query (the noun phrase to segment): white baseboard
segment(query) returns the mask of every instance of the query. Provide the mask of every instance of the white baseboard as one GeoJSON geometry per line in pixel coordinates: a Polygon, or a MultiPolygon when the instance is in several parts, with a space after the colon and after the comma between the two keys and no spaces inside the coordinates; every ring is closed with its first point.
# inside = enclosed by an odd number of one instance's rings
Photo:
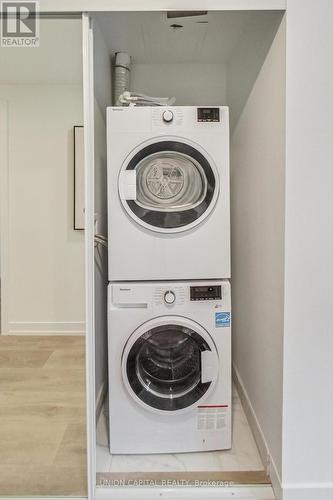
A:
{"type": "Polygon", "coordinates": [[[96,398],[96,421],[97,423],[99,418],[102,410],[105,397],[107,393],[107,383],[105,380],[100,387],[96,398]]]}
{"type": "Polygon", "coordinates": [[[252,405],[242,380],[236,367],[233,365],[233,378],[237,388],[243,407],[245,413],[257,444],[261,458],[266,467],[267,472],[271,480],[274,492],[277,500],[333,500],[333,483],[313,483],[309,482],[301,483],[286,483],[282,482],[267,444],[267,442],[252,405]]]}
{"type": "Polygon", "coordinates": [[[21,322],[19,321],[15,322],[13,321],[8,323],[8,330],[3,332],[3,334],[12,335],[81,335],[85,334],[85,321],[67,322],[21,322]]]}
{"type": "Polygon", "coordinates": [[[271,480],[275,495],[277,500],[282,500],[282,483],[275,464],[270,452],[266,439],[246,390],[243,382],[235,365],[233,365],[233,378],[237,388],[242,405],[255,439],[262,461],[271,480]]]}
{"type": "Polygon", "coordinates": [[[333,483],[309,483],[283,483],[283,500],[333,500],[333,483]]]}
{"type": "Polygon", "coordinates": [[[160,487],[122,487],[114,487],[106,488],[100,487],[96,488],[95,493],[92,500],[158,500],[162,499],[169,500],[239,500],[274,500],[274,495],[271,487],[266,485],[258,486],[248,486],[244,485],[239,487],[160,487]]]}

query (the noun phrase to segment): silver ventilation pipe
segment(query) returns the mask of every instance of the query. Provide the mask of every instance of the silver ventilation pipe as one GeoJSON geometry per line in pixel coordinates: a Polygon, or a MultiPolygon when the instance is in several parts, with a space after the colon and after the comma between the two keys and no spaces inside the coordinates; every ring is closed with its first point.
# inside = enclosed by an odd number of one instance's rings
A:
{"type": "Polygon", "coordinates": [[[118,52],[116,54],[114,68],[114,85],[113,102],[115,106],[120,106],[123,104],[119,100],[119,96],[125,92],[130,90],[130,80],[131,62],[131,58],[127,52],[118,52]]]}

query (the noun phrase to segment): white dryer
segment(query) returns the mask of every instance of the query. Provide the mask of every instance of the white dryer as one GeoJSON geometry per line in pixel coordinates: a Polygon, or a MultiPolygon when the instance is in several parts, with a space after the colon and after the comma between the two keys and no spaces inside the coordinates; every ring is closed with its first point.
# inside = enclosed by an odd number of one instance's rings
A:
{"type": "Polygon", "coordinates": [[[230,278],[229,161],[229,123],[227,107],[112,107],[107,109],[108,177],[109,281],[230,278]]]}
{"type": "Polygon", "coordinates": [[[110,453],[121,454],[188,452],[227,449],[231,447],[231,318],[230,283],[226,281],[136,283],[127,282],[109,285],[108,307],[109,311],[109,391],[110,453]]]}

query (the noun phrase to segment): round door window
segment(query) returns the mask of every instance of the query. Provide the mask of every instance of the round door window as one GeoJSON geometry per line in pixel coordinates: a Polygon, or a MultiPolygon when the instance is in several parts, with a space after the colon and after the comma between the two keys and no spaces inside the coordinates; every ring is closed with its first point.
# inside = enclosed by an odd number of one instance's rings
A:
{"type": "Polygon", "coordinates": [[[198,223],[210,212],[216,201],[218,185],[211,162],[196,148],[186,143],[168,140],[150,144],[137,152],[124,167],[126,172],[135,172],[136,192],[135,199],[122,199],[125,209],[137,222],[154,230],[171,232],[183,230],[198,223]]]}
{"type": "Polygon", "coordinates": [[[201,166],[198,162],[183,154],[170,152],[166,153],[156,153],[149,156],[139,162],[136,168],[137,176],[137,194],[136,203],[145,209],[165,212],[170,211],[179,212],[194,208],[200,204],[205,197],[207,190],[207,181],[201,166]]]}
{"type": "Polygon", "coordinates": [[[212,381],[202,381],[202,353],[211,350],[206,340],[198,333],[192,329],[178,324],[165,324],[151,328],[137,338],[128,351],[126,359],[123,359],[125,376],[129,386],[134,395],[151,408],[167,411],[173,411],[183,409],[193,405],[205,395],[211,385],[212,381]]]}

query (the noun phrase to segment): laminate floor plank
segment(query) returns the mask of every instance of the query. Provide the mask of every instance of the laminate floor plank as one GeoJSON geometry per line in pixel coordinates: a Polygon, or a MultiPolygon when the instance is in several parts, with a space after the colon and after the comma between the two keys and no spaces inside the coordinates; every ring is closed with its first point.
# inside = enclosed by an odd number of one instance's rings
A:
{"type": "Polygon", "coordinates": [[[44,367],[49,369],[50,368],[56,369],[58,368],[62,369],[65,367],[72,369],[76,368],[81,369],[85,364],[85,351],[84,347],[79,349],[57,349],[49,356],[45,362],[44,367]]]}
{"type": "Polygon", "coordinates": [[[82,335],[75,336],[49,335],[4,335],[0,337],[0,351],[11,349],[24,350],[49,350],[53,351],[57,349],[75,349],[84,348],[85,344],[85,337],[82,335]]]}
{"type": "Polygon", "coordinates": [[[86,411],[85,392],[85,338],[80,336],[0,336],[0,494],[10,496],[85,496],[87,484],[85,415],[86,411]]]}
{"type": "Polygon", "coordinates": [[[43,367],[52,354],[52,350],[42,350],[44,351],[34,350],[11,349],[1,350],[0,348],[0,369],[8,368],[9,369],[26,367],[30,368],[43,367]]]}
{"type": "Polygon", "coordinates": [[[47,392],[51,393],[61,391],[68,393],[77,392],[83,390],[85,383],[85,369],[62,368],[28,368],[24,367],[22,368],[0,368],[0,392],[5,391],[36,392],[47,392]]]}
{"type": "Polygon", "coordinates": [[[86,463],[86,426],[84,421],[80,423],[73,423],[68,425],[64,434],[53,463],[57,466],[74,466],[80,469],[84,468],[86,463]]]}
{"type": "Polygon", "coordinates": [[[63,438],[67,427],[66,423],[60,423],[52,422],[51,426],[48,419],[37,417],[24,417],[6,418],[2,418],[0,428],[0,465],[9,465],[13,464],[22,465],[28,464],[45,465],[51,465],[53,462],[63,438]]]}
{"type": "Polygon", "coordinates": [[[86,407],[82,391],[70,392],[70,398],[68,392],[57,392],[39,391],[29,392],[25,391],[6,391],[0,394],[0,417],[15,417],[19,416],[34,417],[43,417],[60,422],[74,423],[85,417],[86,407]]]}

